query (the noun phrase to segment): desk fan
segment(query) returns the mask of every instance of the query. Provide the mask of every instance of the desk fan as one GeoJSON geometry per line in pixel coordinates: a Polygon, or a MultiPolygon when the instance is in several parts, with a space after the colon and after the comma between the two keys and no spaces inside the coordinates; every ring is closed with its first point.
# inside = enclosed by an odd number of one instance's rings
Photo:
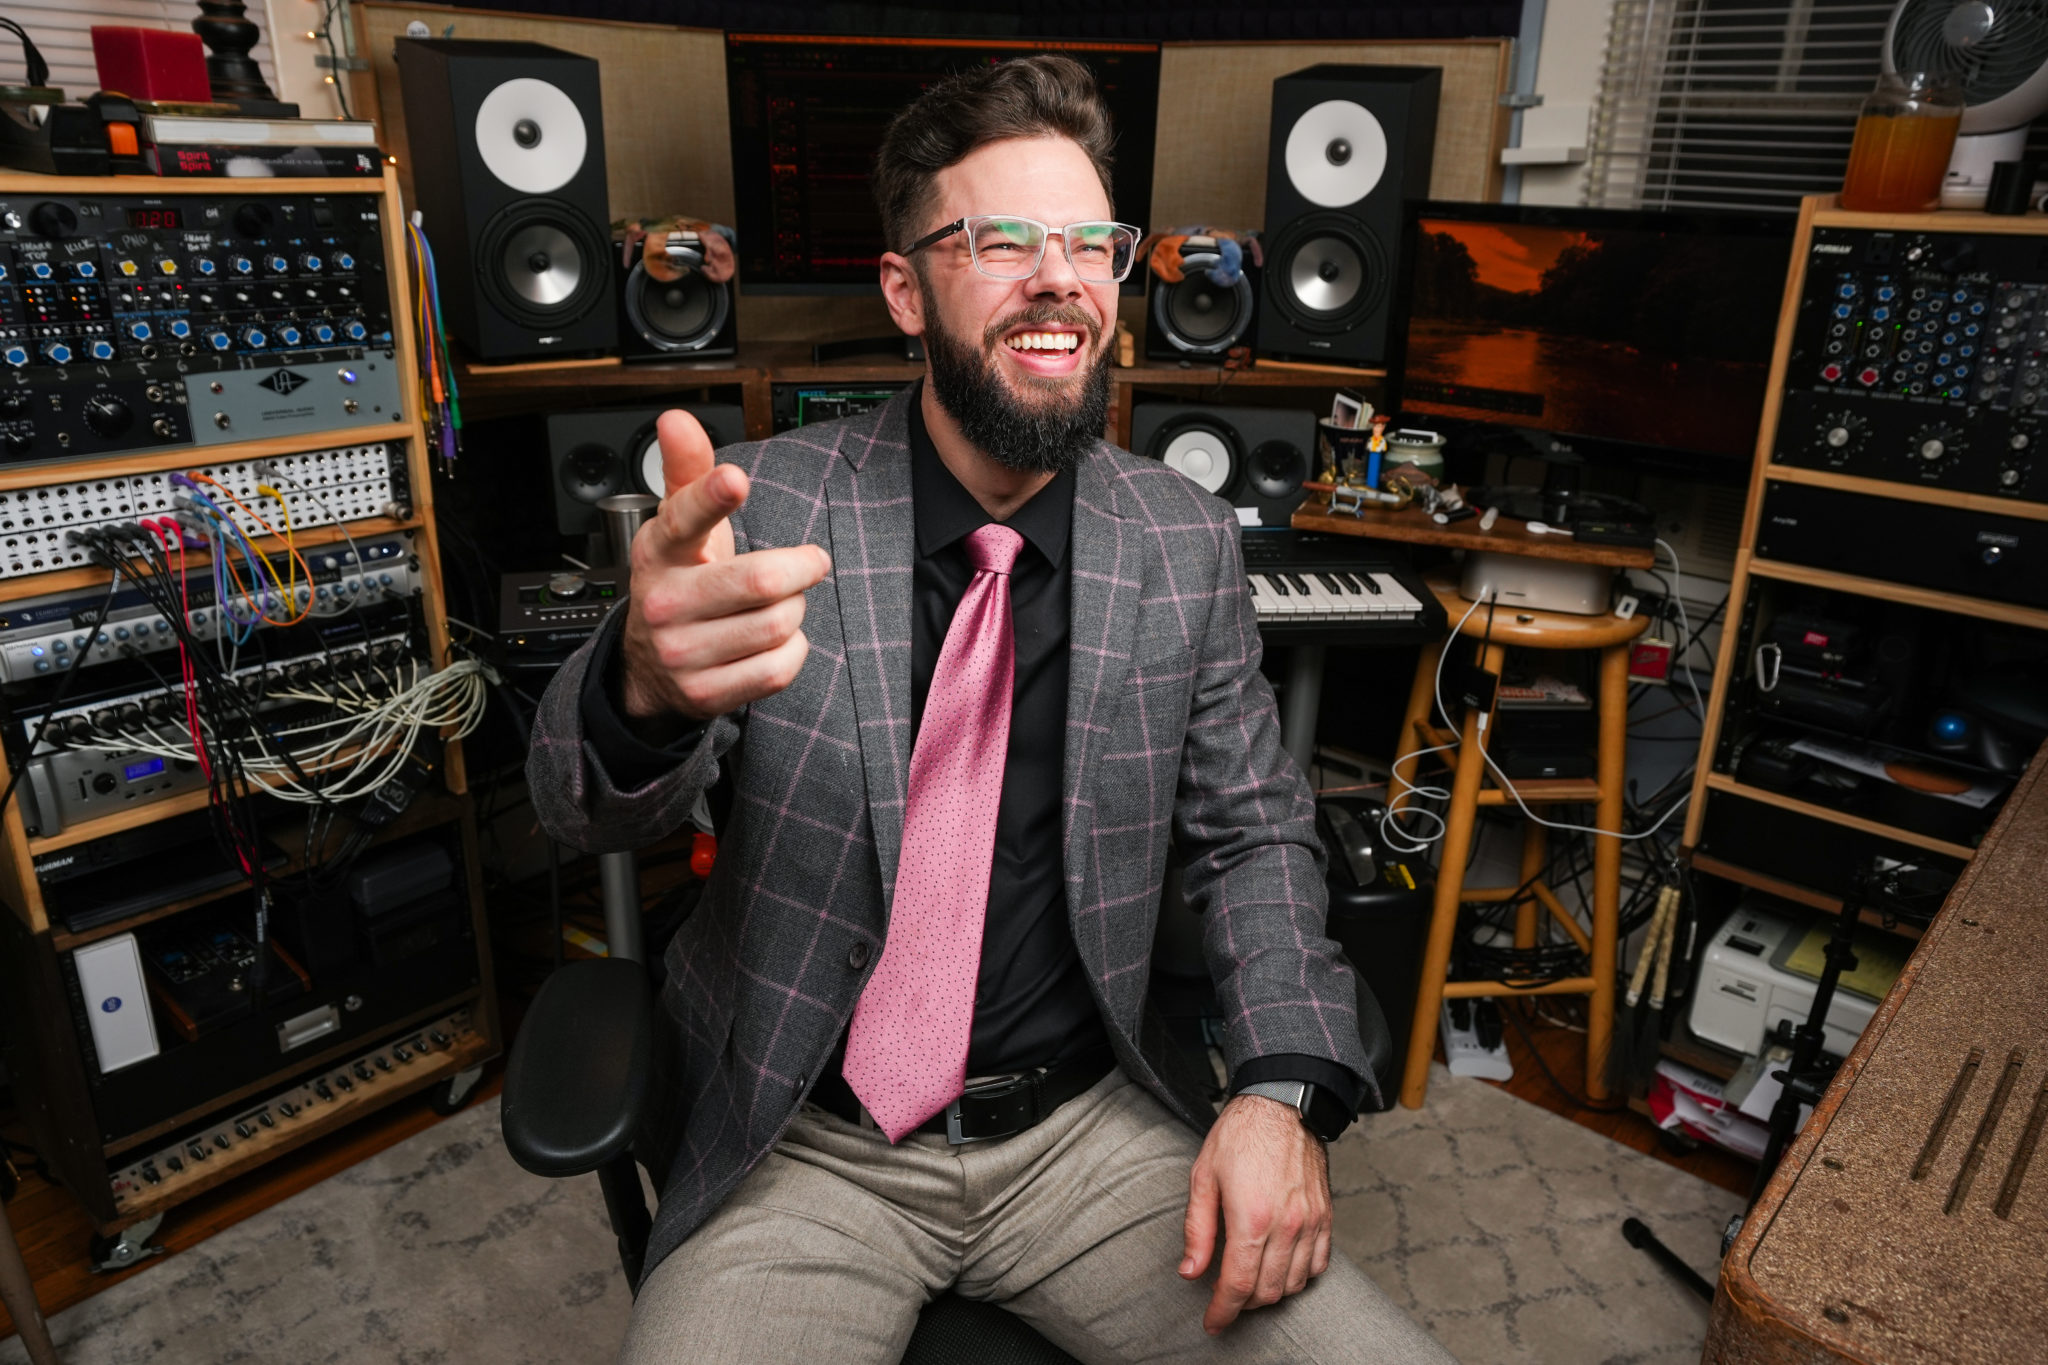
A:
{"type": "Polygon", "coordinates": [[[1994,163],[2023,159],[2028,124],[2048,107],[2048,0],[1900,0],[1889,20],[1882,54],[1885,71],[1936,71],[1954,73],[1963,83],[1965,110],[1941,194],[1942,208],[1983,208],[1994,163]]]}

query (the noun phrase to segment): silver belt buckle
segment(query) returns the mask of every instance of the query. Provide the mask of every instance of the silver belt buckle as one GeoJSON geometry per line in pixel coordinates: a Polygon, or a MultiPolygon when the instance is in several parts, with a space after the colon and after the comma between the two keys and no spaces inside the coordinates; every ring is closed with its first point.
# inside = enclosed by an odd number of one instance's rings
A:
{"type": "Polygon", "coordinates": [[[961,1102],[965,1097],[997,1093],[1026,1079],[1030,1073],[1011,1073],[1001,1076],[977,1078],[968,1082],[963,1090],[963,1095],[949,1104],[946,1109],[946,1134],[949,1145],[955,1146],[1011,1134],[991,1135],[984,1137],[965,1137],[961,1131],[962,1114],[961,1102]]]}

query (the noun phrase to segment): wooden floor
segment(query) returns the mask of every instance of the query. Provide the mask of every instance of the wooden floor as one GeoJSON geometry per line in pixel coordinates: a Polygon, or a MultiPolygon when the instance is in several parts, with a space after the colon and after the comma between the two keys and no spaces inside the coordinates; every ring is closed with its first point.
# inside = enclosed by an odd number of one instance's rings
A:
{"type": "MultiPolygon", "coordinates": [[[[422,1092],[175,1209],[168,1215],[156,1240],[174,1254],[440,1122],[422,1092]]],[[[44,1312],[52,1315],[131,1275],[153,1273],[160,1257],[115,1275],[96,1275],[88,1269],[89,1220],[68,1192],[39,1179],[24,1165],[20,1191],[8,1207],[44,1312]]],[[[1570,1103],[1546,1080],[1519,1035],[1511,1028],[1506,1036],[1517,1075],[1502,1087],[1517,1096],[1731,1191],[1746,1193],[1754,1174],[1753,1164],[1711,1147],[1683,1154],[1668,1148],[1651,1121],[1626,1109],[1595,1113],[1570,1103]]],[[[1581,1097],[1584,1092],[1584,1041],[1581,1033],[1536,1019],[1529,1026],[1532,1039],[1559,1081],[1581,1097]]],[[[524,1012],[524,999],[511,987],[503,1004],[508,1038],[524,1012]]],[[[477,1097],[498,1093],[502,1083],[502,1064],[491,1064],[477,1097]]],[[[26,1141],[25,1128],[10,1115],[0,1115],[0,1131],[15,1141],[26,1141]]],[[[0,1336],[13,1334],[12,1324],[0,1310],[0,1336]]],[[[521,972],[500,972],[502,981],[518,981],[521,972]]]]}

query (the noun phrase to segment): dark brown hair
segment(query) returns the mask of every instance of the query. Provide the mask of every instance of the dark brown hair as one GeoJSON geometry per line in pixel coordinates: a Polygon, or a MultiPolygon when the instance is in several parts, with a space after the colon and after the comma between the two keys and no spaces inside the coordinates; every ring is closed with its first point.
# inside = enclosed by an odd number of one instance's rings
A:
{"type": "Polygon", "coordinates": [[[942,80],[893,118],[879,148],[872,184],[888,250],[901,251],[920,235],[922,218],[929,210],[936,175],[986,144],[1014,138],[1061,136],[1076,142],[1088,156],[1113,204],[1111,180],[1113,126],[1090,70],[1070,57],[1043,53],[972,69],[942,80]]]}

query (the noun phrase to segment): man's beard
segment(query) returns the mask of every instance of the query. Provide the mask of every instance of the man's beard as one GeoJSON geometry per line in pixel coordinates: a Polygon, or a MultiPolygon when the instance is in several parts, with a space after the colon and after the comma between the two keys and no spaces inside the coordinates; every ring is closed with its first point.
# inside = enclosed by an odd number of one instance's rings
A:
{"type": "Polygon", "coordinates": [[[1022,472],[1055,474],[1076,466],[1104,435],[1110,390],[1106,351],[1089,367],[1060,378],[1022,377],[1034,401],[1020,399],[1001,375],[996,350],[1005,335],[1019,327],[1065,324],[1080,327],[1093,348],[1101,330],[1076,309],[1037,305],[999,321],[985,331],[979,353],[943,326],[929,291],[924,298],[927,323],[924,339],[935,398],[972,444],[1003,465],[1022,472]]]}

